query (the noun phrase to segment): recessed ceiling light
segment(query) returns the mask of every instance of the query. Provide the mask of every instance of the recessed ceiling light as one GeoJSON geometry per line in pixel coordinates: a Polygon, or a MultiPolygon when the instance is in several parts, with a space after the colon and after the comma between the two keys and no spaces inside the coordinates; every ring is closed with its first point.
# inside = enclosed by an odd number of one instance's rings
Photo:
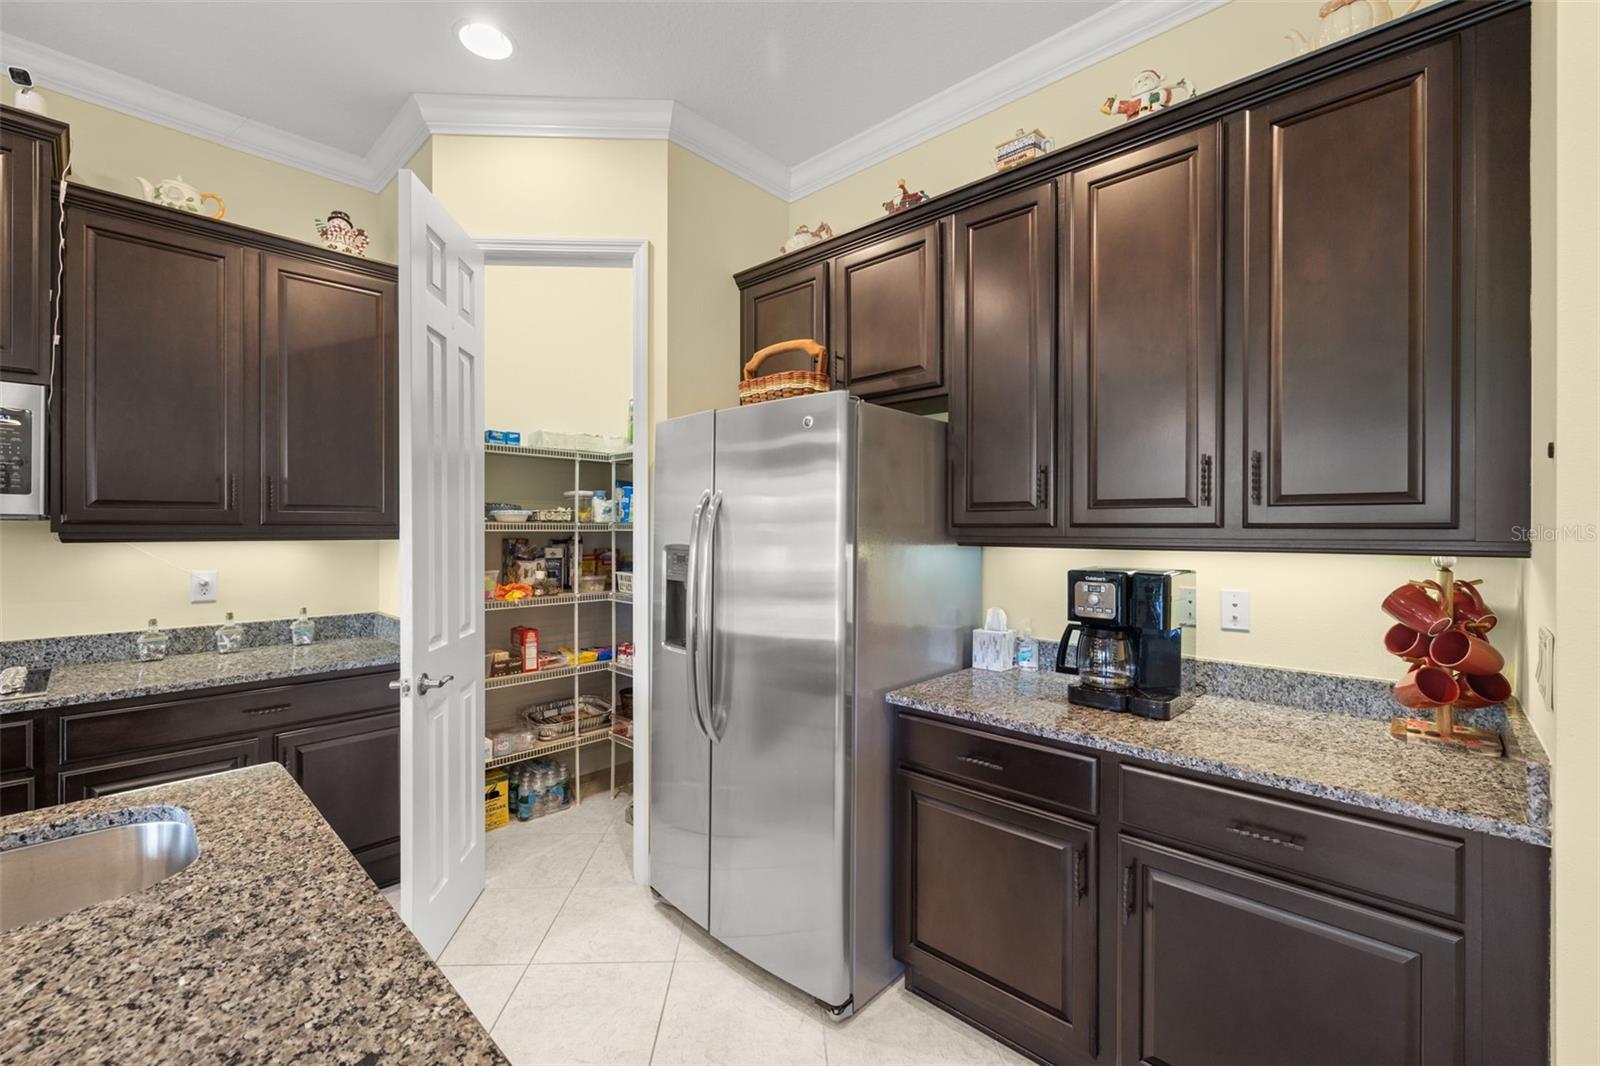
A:
{"type": "Polygon", "coordinates": [[[506,34],[494,26],[484,22],[466,22],[458,26],[457,34],[462,45],[475,55],[490,60],[501,60],[511,56],[514,44],[506,34]]]}

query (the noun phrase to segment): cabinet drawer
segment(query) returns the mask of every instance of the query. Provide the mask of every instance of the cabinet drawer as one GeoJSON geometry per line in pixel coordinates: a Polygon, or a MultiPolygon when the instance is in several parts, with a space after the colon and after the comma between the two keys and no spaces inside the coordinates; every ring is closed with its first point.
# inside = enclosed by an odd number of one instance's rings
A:
{"type": "Polygon", "coordinates": [[[24,776],[0,781],[0,816],[9,815],[32,810],[36,806],[37,798],[34,777],[24,776]]]}
{"type": "Polygon", "coordinates": [[[1121,815],[1124,826],[1138,827],[1264,866],[1454,918],[1462,917],[1463,842],[1185,779],[1126,765],[1121,770],[1121,815]]]}
{"type": "Polygon", "coordinates": [[[61,759],[63,763],[139,750],[185,744],[209,738],[273,730],[284,725],[397,705],[397,696],[386,687],[394,675],[387,673],[316,682],[284,685],[216,696],[199,696],[61,717],[61,759]]]}
{"type": "Polygon", "coordinates": [[[958,779],[1021,800],[1092,815],[1097,813],[1097,761],[1095,757],[999,736],[995,734],[901,713],[901,762],[943,777],[958,779]]]}
{"type": "Polygon", "coordinates": [[[101,765],[74,769],[58,774],[59,801],[64,804],[177,782],[254,765],[260,762],[260,740],[254,736],[182,751],[157,753],[101,765]]]}
{"type": "Polygon", "coordinates": [[[8,774],[35,769],[34,763],[33,724],[32,720],[20,720],[0,724],[0,773],[8,774]]]}

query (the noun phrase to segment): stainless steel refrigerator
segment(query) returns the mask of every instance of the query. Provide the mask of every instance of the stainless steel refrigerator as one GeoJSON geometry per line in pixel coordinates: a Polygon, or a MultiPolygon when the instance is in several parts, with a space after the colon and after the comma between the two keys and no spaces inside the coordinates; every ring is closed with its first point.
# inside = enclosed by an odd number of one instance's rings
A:
{"type": "Polygon", "coordinates": [[[979,550],[954,546],[946,534],[945,424],[832,393],[680,417],[657,426],[651,547],[654,557],[650,879],[656,893],[737,953],[846,1016],[892,982],[901,970],[892,955],[892,713],[882,699],[887,690],[965,666],[979,612],[979,550]]]}

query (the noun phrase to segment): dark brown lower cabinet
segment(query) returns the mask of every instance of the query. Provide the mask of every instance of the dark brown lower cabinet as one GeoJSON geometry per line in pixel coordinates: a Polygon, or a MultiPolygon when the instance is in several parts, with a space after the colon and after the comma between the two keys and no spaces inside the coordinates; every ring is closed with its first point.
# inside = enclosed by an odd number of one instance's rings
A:
{"type": "Polygon", "coordinates": [[[377,884],[398,881],[400,852],[399,712],[387,711],[346,721],[309,727],[278,734],[274,740],[276,759],[286,767],[321,814],[377,884]]]}
{"type": "Polygon", "coordinates": [[[1093,1056],[1096,1000],[1096,894],[1094,886],[1095,829],[1078,821],[901,770],[898,774],[897,956],[944,990],[940,997],[973,1018],[1004,1018],[1006,1039],[1052,1062],[1074,1054],[1093,1056]]]}
{"type": "Polygon", "coordinates": [[[179,751],[161,752],[62,772],[59,777],[59,802],[64,803],[112,795],[136,789],[166,784],[252,765],[260,762],[261,744],[257,736],[238,739],[179,751]]]}
{"type": "Polygon", "coordinates": [[[1285,1063],[1444,1065],[1462,1062],[1464,1050],[1464,936],[1172,850],[1123,838],[1119,843],[1124,883],[1120,918],[1119,1062],[1194,1066],[1280,1066],[1285,1063]]]}
{"type": "Polygon", "coordinates": [[[35,780],[31,777],[18,777],[10,779],[0,780],[0,816],[24,812],[34,809],[36,802],[35,780]]]}

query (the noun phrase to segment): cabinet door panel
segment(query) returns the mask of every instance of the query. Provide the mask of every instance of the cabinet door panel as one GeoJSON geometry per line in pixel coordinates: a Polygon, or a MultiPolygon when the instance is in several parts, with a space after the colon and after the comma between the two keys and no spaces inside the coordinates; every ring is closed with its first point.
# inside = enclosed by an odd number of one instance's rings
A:
{"type": "Polygon", "coordinates": [[[934,222],[837,258],[833,265],[833,350],[852,394],[872,399],[915,390],[925,396],[943,384],[941,257],[943,252],[942,230],[949,224],[934,222]]]}
{"type": "Polygon", "coordinates": [[[952,326],[949,342],[952,382],[950,405],[953,527],[1049,527],[1057,524],[1054,460],[1056,441],[1055,313],[1056,259],[1055,185],[1047,183],[1002,196],[955,214],[953,231],[952,326]]]}
{"type": "Polygon", "coordinates": [[[264,525],[394,525],[397,521],[397,409],[396,284],[336,267],[266,253],[261,260],[261,520],[264,525]]]}
{"type": "Polygon", "coordinates": [[[0,247],[4,253],[0,261],[0,375],[9,380],[44,383],[48,372],[50,340],[50,294],[53,284],[54,240],[50,191],[55,161],[53,144],[13,127],[14,121],[33,122],[8,111],[0,135],[0,247]]]}
{"type": "Polygon", "coordinates": [[[905,771],[899,771],[896,955],[909,965],[956,989],[987,1014],[976,1019],[1054,1061],[1067,1049],[1093,1051],[1096,968],[1094,830],[1087,825],[905,771]]]}
{"type": "Polygon", "coordinates": [[[1458,470],[1456,228],[1458,224],[1456,46],[1453,40],[1371,65],[1281,97],[1247,113],[1246,208],[1247,525],[1449,527],[1456,524],[1458,470]]]}
{"type": "Polygon", "coordinates": [[[399,713],[391,711],[334,724],[314,726],[277,734],[274,740],[275,758],[289,770],[321,815],[380,884],[398,877],[400,826],[399,713]]]}
{"type": "Polygon", "coordinates": [[[96,766],[74,768],[59,772],[59,803],[69,803],[208,775],[255,764],[260,760],[260,740],[254,736],[185,751],[158,753],[96,766]]]}
{"type": "Polygon", "coordinates": [[[64,369],[64,529],[78,523],[127,523],[239,525],[244,521],[238,493],[244,472],[244,249],[193,231],[116,217],[80,207],[69,210],[66,354],[64,369]]]}
{"type": "Polygon", "coordinates": [[[1464,1053],[1463,936],[1125,838],[1119,843],[1126,887],[1121,916],[1120,1061],[1192,1066],[1274,1066],[1287,1062],[1445,1064],[1461,1063],[1464,1053]]]}
{"type": "MultiPolygon", "coordinates": [[[[797,339],[813,339],[825,345],[829,344],[828,285],[828,264],[824,262],[800,268],[746,289],[741,294],[741,347],[738,373],[742,376],[743,366],[753,353],[778,341],[797,339]]],[[[776,356],[763,365],[763,372],[813,369],[813,362],[797,353],[776,356]]]]}
{"type": "Polygon", "coordinates": [[[1069,175],[1071,226],[1068,278],[1072,429],[1072,524],[1077,525],[1217,525],[1221,515],[1216,480],[1221,363],[1220,296],[1220,128],[1214,124],[1102,162],[1069,175]]]}

